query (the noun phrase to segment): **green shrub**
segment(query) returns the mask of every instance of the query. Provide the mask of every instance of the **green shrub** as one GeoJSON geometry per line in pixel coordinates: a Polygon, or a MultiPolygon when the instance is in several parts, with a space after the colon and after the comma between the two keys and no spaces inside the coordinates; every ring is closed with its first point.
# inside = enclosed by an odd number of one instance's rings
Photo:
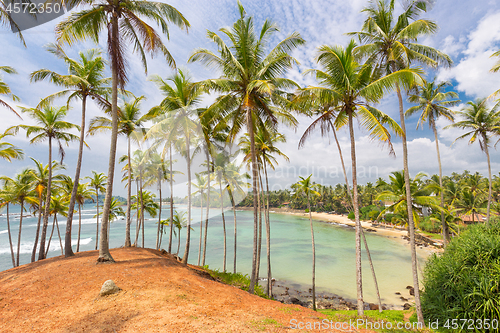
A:
{"type": "MultiPolygon", "coordinates": [[[[425,318],[432,322],[439,321],[441,327],[449,320],[455,319],[480,320],[489,319],[490,323],[495,320],[500,328],[500,223],[492,223],[489,227],[482,225],[471,226],[462,234],[458,237],[453,239],[442,255],[434,255],[429,259],[425,268],[423,284],[424,288],[422,295],[422,306],[425,318]]],[[[460,329],[453,329],[453,331],[460,331],[460,329]]]]}
{"type": "Polygon", "coordinates": [[[349,219],[354,220],[355,219],[355,215],[354,212],[350,212],[348,215],[348,217],[349,219]]]}
{"type": "Polygon", "coordinates": [[[426,232],[435,233],[439,233],[441,230],[441,222],[432,219],[428,217],[425,217],[427,218],[422,219],[419,224],[419,229],[426,232]]]}
{"type": "MultiPolygon", "coordinates": [[[[233,286],[243,290],[248,291],[250,283],[250,279],[248,275],[244,275],[240,273],[222,272],[218,270],[213,270],[209,269],[208,264],[202,267],[206,271],[214,278],[220,282],[233,286]]],[[[260,285],[256,285],[254,289],[255,289],[255,293],[259,296],[264,298],[268,298],[263,289],[260,285]]]]}
{"type": "Polygon", "coordinates": [[[309,209],[307,207],[305,210],[305,213],[309,213],[309,209]]]}

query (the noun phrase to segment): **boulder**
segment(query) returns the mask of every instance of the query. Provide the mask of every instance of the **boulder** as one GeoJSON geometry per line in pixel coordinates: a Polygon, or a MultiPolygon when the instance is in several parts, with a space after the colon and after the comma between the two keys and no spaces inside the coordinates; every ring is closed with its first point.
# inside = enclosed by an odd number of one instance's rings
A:
{"type": "Polygon", "coordinates": [[[369,303],[369,310],[379,310],[379,305],[373,303],[369,303]]]}
{"type": "Polygon", "coordinates": [[[113,294],[117,293],[122,290],[115,284],[113,280],[107,280],[103,284],[99,294],[100,296],[104,296],[113,294]]]}
{"type": "Polygon", "coordinates": [[[403,309],[405,310],[409,310],[411,307],[412,306],[408,303],[406,303],[403,305],[403,309]]]}

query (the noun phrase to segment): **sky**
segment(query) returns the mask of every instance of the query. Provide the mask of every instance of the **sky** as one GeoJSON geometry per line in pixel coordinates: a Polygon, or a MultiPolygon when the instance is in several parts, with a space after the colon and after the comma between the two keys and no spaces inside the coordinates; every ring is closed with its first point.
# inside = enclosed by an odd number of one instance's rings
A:
{"type": "MultiPolygon", "coordinates": [[[[462,101],[454,110],[460,110],[468,101],[487,96],[500,88],[500,74],[488,72],[497,59],[489,57],[500,48],[500,1],[450,0],[436,0],[433,8],[421,17],[438,22],[439,32],[418,42],[445,51],[454,61],[452,68],[427,69],[427,79],[449,80],[462,101]]],[[[313,78],[302,75],[307,69],[318,68],[314,60],[317,47],[323,45],[347,45],[350,39],[345,33],[359,31],[365,17],[361,10],[369,3],[365,0],[288,0],[269,0],[261,1],[241,0],[248,15],[254,16],[256,27],[260,28],[266,18],[280,26],[280,31],[271,42],[271,46],[296,30],[308,43],[294,51],[293,56],[301,63],[287,73],[287,77],[304,86],[315,84],[313,78]]],[[[63,74],[66,70],[65,65],[43,48],[46,44],[55,42],[54,26],[68,15],[23,32],[27,45],[26,49],[5,26],[0,32],[0,65],[13,67],[18,71],[18,75],[3,75],[3,79],[22,101],[9,103],[15,106],[34,107],[44,97],[59,90],[47,82],[30,83],[29,74],[38,69],[47,68],[63,74]]],[[[236,0],[196,0],[188,1],[174,0],[167,2],[175,7],[187,18],[191,25],[188,34],[174,26],[170,26],[170,39],[163,38],[178,67],[188,70],[194,81],[217,77],[221,74],[198,64],[186,64],[189,57],[196,48],[216,49],[206,36],[207,30],[216,31],[221,28],[231,26],[238,17],[236,0]]],[[[343,181],[338,152],[332,138],[313,134],[302,149],[298,150],[298,141],[312,119],[298,115],[299,125],[296,129],[281,127],[280,132],[286,136],[287,142],[278,146],[289,158],[290,162],[278,157],[278,167],[269,173],[272,189],[282,189],[297,181],[299,176],[306,177],[312,173],[315,182],[333,185],[343,181]]],[[[402,169],[402,144],[398,139],[393,139],[396,156],[390,156],[388,149],[369,139],[366,132],[355,125],[356,145],[359,183],[374,182],[378,177],[387,178],[390,173],[402,169]]],[[[487,175],[486,157],[477,144],[469,145],[465,139],[452,144],[463,131],[456,129],[442,129],[450,123],[441,119],[438,123],[439,141],[444,175],[467,170],[487,175]]],[[[141,65],[139,58],[128,50],[129,78],[127,89],[137,96],[144,95],[147,99],[141,104],[145,113],[162,100],[161,92],[147,79],[154,74],[166,77],[174,72],[161,58],[148,59],[148,74],[141,65]]],[[[427,127],[416,129],[418,116],[412,116],[407,122],[410,175],[422,172],[432,175],[438,172],[434,135],[427,127]]],[[[23,161],[0,161],[0,174],[10,176],[33,164],[29,157],[48,163],[48,144],[29,145],[24,132],[15,137],[10,137],[6,140],[24,149],[26,157],[23,161]]],[[[107,173],[109,150],[109,135],[101,134],[86,139],[90,149],[85,149],[82,173],[83,177],[90,175],[92,170],[107,173]]],[[[400,120],[396,94],[388,94],[377,107],[395,119],[400,120]]],[[[26,115],[22,121],[8,110],[0,108],[0,131],[21,123],[32,123],[26,115]]],[[[78,145],[75,141],[66,148],[66,173],[73,176],[76,162],[78,145]]],[[[340,129],[339,138],[346,164],[350,165],[349,139],[347,130],[340,129]]],[[[66,51],[70,57],[75,57],[79,51],[95,47],[91,42],[76,44],[66,51]]],[[[80,122],[80,104],[74,103],[67,120],[76,123],[80,122]]],[[[492,173],[497,174],[500,170],[500,158],[496,150],[491,151],[492,173]]],[[[92,101],[89,105],[88,119],[102,114],[92,101]]],[[[126,139],[120,136],[117,156],[125,155],[126,151],[126,139]]],[[[114,194],[125,195],[123,184],[116,182],[114,194]]],[[[215,96],[205,96],[203,101],[207,106],[215,96]]],[[[60,99],[55,105],[64,105],[65,101],[60,99]]],[[[116,175],[121,179],[119,164],[116,175]]],[[[104,48],[105,37],[100,46],[104,48]]]]}

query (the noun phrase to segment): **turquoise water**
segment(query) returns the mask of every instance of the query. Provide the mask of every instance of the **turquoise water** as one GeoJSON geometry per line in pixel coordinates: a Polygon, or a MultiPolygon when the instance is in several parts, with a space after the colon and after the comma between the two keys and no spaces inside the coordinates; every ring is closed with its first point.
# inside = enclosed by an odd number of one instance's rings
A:
{"type": "MultiPolygon", "coordinates": [[[[318,292],[331,292],[354,300],[356,296],[355,277],[355,267],[354,230],[349,227],[314,221],[317,260],[316,280],[318,292]]],[[[306,285],[311,284],[311,273],[312,253],[309,220],[300,216],[277,214],[271,214],[271,258],[273,278],[306,285]]],[[[395,292],[400,291],[403,296],[407,295],[405,287],[412,284],[411,265],[409,249],[403,244],[392,239],[372,234],[366,233],[373,259],[383,302],[390,304],[402,304],[395,292]]],[[[247,274],[251,269],[253,238],[253,211],[237,211],[238,244],[237,251],[237,271],[247,274]]],[[[209,221],[207,253],[206,263],[213,269],[223,269],[223,242],[222,221],[219,210],[211,209],[211,217],[209,221]]],[[[82,211],[82,227],[80,251],[95,250],[95,205],[86,205],[82,211]]],[[[23,220],[20,264],[29,264],[37,220],[34,216],[23,220]]],[[[5,209],[0,217],[0,270],[12,268],[9,248],[5,214],[5,209]]],[[[227,242],[227,269],[232,272],[233,266],[234,244],[233,211],[226,211],[227,242]]],[[[190,263],[197,264],[198,254],[200,209],[193,209],[192,241],[189,258],[190,263]]],[[[126,222],[122,219],[111,223],[110,248],[123,246],[126,222]]],[[[364,299],[369,302],[376,302],[372,278],[367,259],[363,256],[364,299]]],[[[145,237],[146,247],[155,247],[157,219],[146,219],[145,237]]],[[[16,252],[19,217],[18,211],[11,209],[11,223],[14,249],[16,252]]],[[[49,257],[62,255],[56,231],[49,252],[49,257]]],[[[265,230],[264,230],[260,276],[266,276],[265,230]]],[[[73,249],[76,250],[76,238],[78,226],[78,215],[75,213],[73,229],[73,249]]],[[[180,256],[183,256],[186,231],[182,229],[181,236],[180,256]]],[[[60,222],[61,234],[63,238],[66,221],[62,216],[60,222]]],[[[168,248],[168,233],[163,238],[162,248],[168,248]]],[[[132,238],[135,238],[135,218],[132,224],[132,238]]],[[[162,215],[166,218],[170,214],[168,209],[164,209],[162,215]]],[[[177,238],[174,238],[173,251],[177,250],[177,238]]],[[[181,206],[178,210],[186,209],[181,206]]]]}

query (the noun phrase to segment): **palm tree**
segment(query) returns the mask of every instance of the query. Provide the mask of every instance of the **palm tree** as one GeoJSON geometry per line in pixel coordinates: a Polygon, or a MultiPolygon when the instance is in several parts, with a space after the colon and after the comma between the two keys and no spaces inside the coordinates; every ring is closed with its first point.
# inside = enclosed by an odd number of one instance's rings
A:
{"type": "Polygon", "coordinates": [[[93,193],[91,189],[89,188],[87,183],[82,183],[78,184],[78,189],[76,195],[76,201],[78,205],[79,221],[77,244],[76,252],[79,252],[80,243],[81,227],[81,208],[85,202],[85,200],[89,199],[93,200],[92,195],[93,193]]]}
{"type": "MultiPolygon", "coordinates": [[[[40,245],[40,249],[45,249],[45,241],[48,223],[50,204],[50,199],[52,188],[52,140],[56,140],[59,147],[59,154],[61,158],[61,164],[64,157],[64,151],[62,143],[69,145],[69,141],[76,141],[79,137],[66,131],[74,129],[80,130],[80,126],[64,121],[67,114],[68,108],[65,106],[59,108],[46,105],[42,109],[28,108],[23,108],[22,111],[27,114],[38,124],[33,126],[27,125],[19,125],[11,128],[16,134],[20,127],[26,131],[26,137],[33,136],[30,141],[30,144],[42,142],[48,139],[49,149],[48,162],[49,168],[43,222],[40,245]]],[[[45,259],[45,250],[40,250],[38,260],[45,259]]]]}
{"type": "Polygon", "coordinates": [[[54,231],[55,227],[57,228],[58,236],[60,244],[61,254],[64,255],[64,248],[63,248],[61,236],[57,218],[57,215],[60,214],[67,217],[68,210],[69,200],[62,195],[58,196],[52,197],[51,202],[50,214],[55,216],[54,217],[51,234],[45,252],[47,257],[48,252],[50,248],[50,244],[54,231]]]}
{"type": "Polygon", "coordinates": [[[23,214],[25,210],[25,204],[36,204],[37,201],[32,195],[33,186],[31,169],[24,169],[12,179],[7,177],[1,177],[1,179],[9,183],[9,185],[12,187],[8,190],[11,191],[11,198],[12,202],[20,205],[21,210],[19,225],[18,239],[17,244],[16,267],[19,266],[20,247],[22,226],[23,218],[23,214]]]}
{"type": "Polygon", "coordinates": [[[109,252],[109,245],[107,241],[107,227],[112,197],[118,128],[118,87],[123,89],[127,81],[127,68],[124,50],[127,42],[133,43],[135,51],[141,56],[142,63],[147,73],[146,53],[155,54],[159,52],[164,55],[167,63],[174,68],[175,62],[156,31],[141,18],[151,19],[161,27],[163,33],[168,34],[168,21],[184,29],[189,28],[189,22],[173,7],[164,3],[149,1],[125,0],[121,1],[105,0],[94,1],[90,0],[70,0],[67,4],[71,8],[77,5],[88,5],[90,8],[72,14],[56,26],[56,35],[58,43],[71,45],[76,42],[90,39],[98,44],[101,31],[106,26],[108,51],[111,60],[112,82],[111,114],[112,118],[112,126],[108,177],[102,222],[99,261],[114,261],[109,252]]]}
{"type": "Polygon", "coordinates": [[[39,107],[50,104],[54,99],[67,96],[67,103],[68,107],[73,99],[81,99],[82,105],[78,156],[74,180],[74,188],[72,189],[66,225],[65,244],[65,257],[73,256],[71,242],[72,220],[80,176],[83,152],[86,117],[87,99],[90,98],[94,100],[103,108],[109,108],[109,103],[105,98],[110,92],[108,85],[111,78],[104,78],[105,60],[102,58],[100,49],[91,49],[84,52],[79,52],[79,59],[75,60],[68,57],[60,46],[52,44],[48,44],[47,50],[60,59],[64,61],[68,68],[68,74],[62,74],[46,69],[41,69],[36,71],[31,74],[31,81],[37,82],[38,81],[47,80],[54,84],[63,88],[63,90],[48,96],[39,103],[39,107]]]}
{"type": "Polygon", "coordinates": [[[13,3],[8,1],[2,0],[0,0],[0,25],[4,25],[9,27],[12,31],[17,33],[20,40],[22,44],[26,47],[25,41],[21,32],[21,28],[19,27],[17,23],[12,17],[12,13],[7,10],[8,6],[13,3]]]}
{"type": "Polygon", "coordinates": [[[182,228],[187,226],[187,221],[185,217],[186,212],[182,212],[174,211],[176,212],[172,215],[174,216],[172,220],[168,219],[167,218],[167,223],[173,225],[178,229],[178,235],[177,233],[178,243],[178,247],[176,255],[180,254],[179,253],[180,247],[180,233],[182,228]]]}
{"type": "Polygon", "coordinates": [[[195,120],[198,113],[195,108],[200,101],[200,97],[203,91],[196,86],[188,75],[179,69],[175,74],[165,80],[160,77],[156,76],[152,78],[164,95],[164,98],[158,107],[154,108],[150,111],[150,115],[161,118],[150,130],[146,136],[147,139],[152,137],[155,142],[155,146],[164,142],[163,157],[166,153],[166,147],[174,143],[181,154],[186,158],[187,168],[187,195],[188,199],[187,222],[187,231],[185,251],[182,261],[183,264],[187,264],[190,246],[191,202],[191,164],[192,157],[191,146],[201,131],[199,124],[195,120]],[[162,129],[165,125],[169,126],[171,130],[167,137],[161,137],[162,129]],[[174,142],[181,132],[184,137],[185,141],[178,140],[174,142]]]}
{"type": "Polygon", "coordinates": [[[169,179],[167,171],[168,163],[161,158],[161,155],[154,150],[146,150],[146,156],[147,160],[145,169],[146,169],[146,178],[145,186],[157,185],[159,196],[159,205],[158,224],[156,242],[156,249],[159,250],[160,248],[160,236],[162,233],[164,231],[159,229],[164,225],[161,224],[162,202],[162,182],[169,179]]]}
{"type": "Polygon", "coordinates": [[[461,111],[456,113],[463,119],[444,128],[460,128],[468,131],[464,134],[458,137],[455,141],[470,137],[469,142],[471,144],[478,140],[481,149],[486,154],[488,166],[488,175],[489,185],[486,223],[489,224],[490,214],[490,207],[492,199],[492,178],[489,148],[492,135],[493,136],[500,135],[500,105],[498,104],[491,109],[487,108],[485,99],[479,99],[474,102],[470,101],[461,111]]]}
{"type": "MultiPolygon", "coordinates": [[[[35,262],[40,229],[42,216],[43,216],[44,204],[43,206],[44,198],[44,194],[46,197],[46,193],[49,175],[49,164],[45,165],[39,161],[31,158],[35,164],[35,168],[31,170],[31,173],[34,191],[38,197],[38,202],[37,206],[38,210],[38,220],[37,227],[33,249],[31,258],[31,262],[35,262]]],[[[54,161],[52,164],[52,171],[54,172],[64,168],[62,165],[54,161]]],[[[61,175],[52,176],[52,180],[57,180],[61,179],[61,175]]],[[[39,250],[42,250],[41,246],[39,250]]]]}
{"type": "MultiPolygon", "coordinates": [[[[142,246],[144,249],[144,229],[145,227],[144,222],[144,218],[146,213],[150,215],[151,217],[155,218],[158,212],[159,206],[154,200],[156,196],[150,191],[144,191],[140,194],[140,198],[137,198],[137,196],[133,197],[133,199],[136,199],[135,205],[131,206],[137,210],[137,214],[139,214],[142,222],[142,246]]],[[[137,245],[138,238],[136,233],[136,240],[135,244],[137,245]]]]}
{"type": "MultiPolygon", "coordinates": [[[[379,200],[392,202],[392,204],[381,211],[378,218],[382,217],[386,212],[390,212],[401,215],[409,227],[409,221],[407,207],[407,201],[406,188],[403,171],[396,171],[391,173],[389,187],[390,188],[377,195],[376,200],[379,200]]],[[[418,227],[418,222],[422,213],[422,207],[429,207],[436,211],[442,211],[443,209],[438,205],[435,197],[430,195],[433,191],[432,186],[423,186],[421,181],[425,174],[420,172],[416,175],[414,179],[411,179],[410,186],[411,191],[410,195],[412,199],[412,209],[411,214],[418,227]]]]}
{"type": "Polygon", "coordinates": [[[12,133],[6,132],[2,134],[0,134],[0,158],[4,159],[10,162],[14,159],[22,159],[24,158],[24,154],[21,148],[19,148],[10,143],[4,142],[3,139],[7,136],[12,135],[12,133]]]}
{"type": "Polygon", "coordinates": [[[314,233],[312,221],[311,208],[310,202],[313,195],[320,196],[319,192],[316,191],[318,184],[313,183],[311,180],[312,174],[306,178],[304,178],[299,176],[300,179],[301,180],[291,186],[295,191],[295,195],[305,195],[306,197],[309,216],[311,233],[312,245],[312,252],[313,256],[312,265],[312,300],[313,310],[316,311],[315,278],[315,262],[316,264],[315,248],[314,233]]]}
{"type": "Polygon", "coordinates": [[[325,112],[337,114],[333,123],[336,129],[347,124],[349,128],[351,147],[351,158],[353,189],[353,203],[356,227],[356,257],[357,301],[358,315],[363,315],[363,301],[361,267],[361,227],[359,217],[357,170],[353,120],[355,116],[361,125],[369,131],[372,138],[387,143],[390,149],[390,153],[393,153],[390,134],[386,126],[401,135],[401,129],[395,121],[384,113],[369,104],[379,102],[385,92],[399,84],[409,86],[420,78],[415,70],[405,69],[380,77],[380,72],[370,63],[359,64],[355,59],[353,51],[356,45],[352,40],[345,49],[339,46],[320,46],[317,59],[323,70],[310,70],[316,77],[321,86],[317,87],[308,87],[299,94],[300,98],[318,96],[320,105],[335,105],[325,112]]]}
{"type": "MultiPolygon", "coordinates": [[[[270,298],[272,294],[272,284],[270,252],[270,227],[269,204],[269,189],[267,169],[268,165],[274,170],[277,163],[276,158],[272,154],[282,157],[287,161],[289,161],[288,157],[277,148],[275,143],[286,142],[285,136],[275,131],[267,131],[263,128],[258,128],[254,139],[256,148],[258,164],[263,168],[266,184],[266,194],[265,213],[266,235],[267,265],[267,279],[266,292],[270,298]]],[[[244,160],[248,162],[251,158],[251,147],[248,135],[246,135],[240,139],[240,145],[245,155],[244,160]]]]}
{"type": "MultiPolygon", "coordinates": [[[[5,95],[10,97],[15,101],[19,101],[19,98],[15,95],[13,95],[11,90],[9,86],[4,82],[3,81],[1,75],[0,77],[0,95],[5,95]]],[[[16,70],[14,68],[7,66],[0,66],[0,73],[4,72],[8,74],[17,74],[16,70]]],[[[22,119],[20,115],[6,102],[2,99],[0,99],[0,105],[6,108],[17,115],[18,117],[22,119]]],[[[0,10],[0,21],[3,21],[4,14],[2,6],[5,2],[1,1],[0,10]]]]}
{"type": "Polygon", "coordinates": [[[195,195],[200,194],[200,214],[201,218],[200,225],[200,236],[198,254],[198,261],[197,265],[200,266],[201,258],[202,245],[203,235],[202,230],[203,232],[203,199],[208,183],[208,178],[209,176],[204,177],[199,174],[200,173],[195,173],[196,179],[196,183],[192,184],[198,189],[192,194],[195,195]]]}
{"type": "MultiPolygon", "coordinates": [[[[141,115],[140,109],[141,101],[145,99],[145,96],[134,97],[131,101],[125,101],[123,105],[119,108],[118,115],[118,134],[124,134],[127,138],[127,154],[128,166],[131,166],[131,140],[139,142],[143,139],[142,128],[143,123],[149,119],[148,115],[141,115]]],[[[131,215],[130,209],[131,205],[132,169],[128,167],[127,200],[126,224],[125,243],[125,247],[130,247],[131,245],[130,233],[131,215]]],[[[89,134],[92,135],[103,131],[112,130],[112,119],[100,116],[91,119],[89,126],[89,134]]]]}
{"type": "Polygon", "coordinates": [[[266,19],[259,34],[255,34],[253,17],[247,17],[242,4],[238,1],[240,18],[234,23],[232,28],[223,28],[219,30],[230,39],[232,45],[227,45],[217,33],[208,30],[208,37],[218,46],[219,56],[206,49],[199,49],[190,57],[189,62],[200,61],[209,67],[214,67],[224,74],[219,79],[207,80],[200,83],[205,89],[221,95],[206,112],[214,112],[222,118],[227,118],[232,124],[229,138],[234,139],[246,123],[246,132],[250,134],[251,148],[253,203],[254,211],[254,241],[251,278],[249,288],[249,292],[253,293],[256,282],[257,258],[258,215],[258,169],[254,138],[255,127],[257,123],[264,123],[272,128],[276,128],[280,119],[286,124],[296,125],[296,120],[282,107],[289,104],[284,89],[299,88],[294,81],[282,77],[293,64],[298,62],[289,54],[297,47],[305,43],[300,34],[294,32],[276,45],[270,52],[266,54],[267,45],[275,33],[279,31],[276,25],[266,19]]]}
{"type": "MultiPolygon", "coordinates": [[[[350,33],[359,37],[360,42],[365,43],[356,49],[356,53],[361,57],[367,58],[369,62],[376,64],[386,74],[393,73],[403,68],[410,68],[411,63],[416,62],[435,67],[439,64],[451,66],[452,61],[447,55],[431,47],[416,43],[418,38],[434,34],[438,27],[436,23],[430,20],[418,19],[419,15],[427,10],[428,0],[417,0],[409,2],[405,5],[401,14],[395,19],[394,0],[376,0],[363,10],[368,16],[364,23],[361,32],[350,33]]],[[[410,221],[410,238],[412,257],[412,265],[418,322],[424,325],[424,321],[421,309],[414,237],[414,227],[411,218],[411,204],[406,133],[401,87],[397,83],[396,88],[399,105],[401,127],[403,136],[402,140],[403,146],[403,159],[407,198],[407,208],[410,221]]]]}
{"type": "Polygon", "coordinates": [[[223,231],[223,272],[226,272],[226,262],[227,250],[226,227],[224,211],[224,191],[226,188],[226,184],[222,186],[223,181],[225,184],[225,168],[227,167],[230,158],[227,153],[224,151],[219,153],[213,158],[214,172],[215,179],[219,184],[219,188],[220,204],[222,221],[223,231]]]}
{"type": "Polygon", "coordinates": [[[452,211],[459,214],[463,220],[467,216],[472,216],[472,223],[474,223],[477,216],[479,223],[479,213],[484,213],[484,207],[485,199],[483,194],[474,192],[471,188],[463,188],[460,192],[458,197],[454,205],[455,208],[452,211]]]}
{"type": "Polygon", "coordinates": [[[10,226],[10,222],[9,205],[14,204],[13,187],[10,179],[6,178],[2,178],[3,187],[0,191],[0,207],[6,207],[6,214],[7,228],[12,261],[13,267],[16,267],[16,263],[13,246],[12,242],[12,238],[10,226]]]}
{"type": "Polygon", "coordinates": [[[89,180],[89,186],[93,188],[94,189],[94,193],[96,197],[96,214],[97,218],[96,225],[96,237],[95,250],[97,250],[98,243],[99,229],[99,192],[102,193],[106,192],[105,191],[106,177],[103,173],[97,173],[96,171],[92,171],[92,176],[85,177],[89,180]]]}
{"type": "MultiPolygon", "coordinates": [[[[438,118],[442,117],[454,122],[454,112],[448,108],[457,104],[461,101],[455,99],[458,98],[457,93],[452,91],[444,92],[443,89],[451,83],[446,82],[442,82],[438,84],[434,82],[424,82],[424,84],[416,89],[415,93],[409,95],[409,101],[418,105],[409,108],[405,113],[407,117],[417,112],[421,112],[417,128],[424,125],[424,122],[428,122],[429,126],[434,132],[436,147],[439,169],[439,181],[441,201],[441,208],[444,208],[444,197],[442,177],[442,168],[440,156],[438,137],[436,122],[438,118]]],[[[441,218],[444,246],[446,246],[450,239],[450,235],[445,218],[444,210],[441,214],[441,218]]]]}

